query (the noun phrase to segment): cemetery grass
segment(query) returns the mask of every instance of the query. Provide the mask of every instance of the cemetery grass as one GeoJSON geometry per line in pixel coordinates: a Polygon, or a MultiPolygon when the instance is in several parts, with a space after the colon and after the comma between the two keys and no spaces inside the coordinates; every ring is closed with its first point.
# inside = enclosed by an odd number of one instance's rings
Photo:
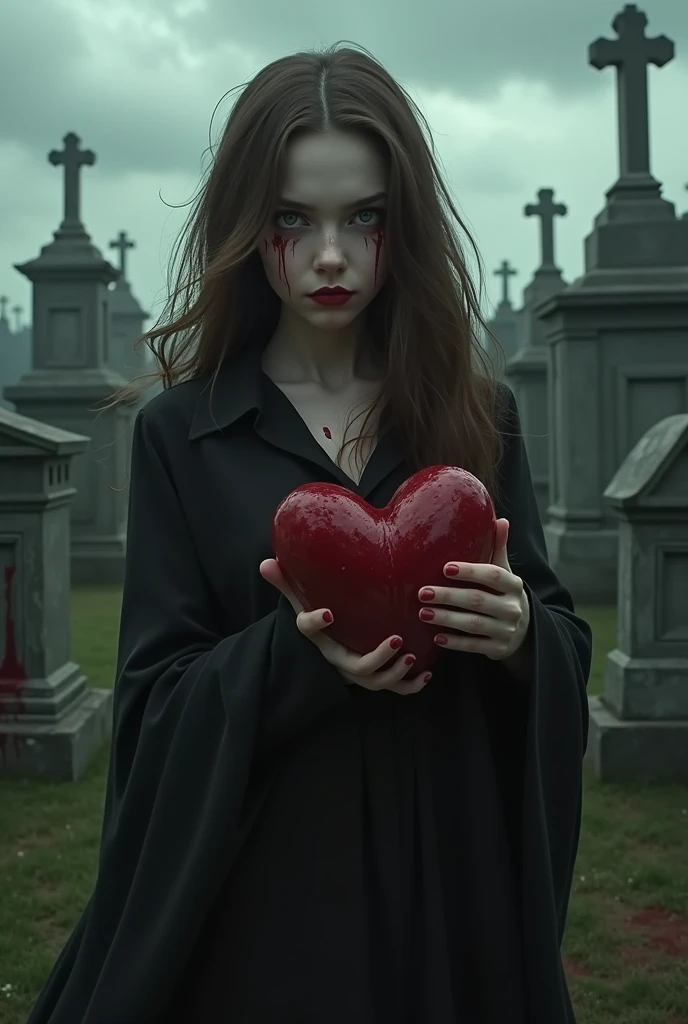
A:
{"type": "MultiPolygon", "coordinates": [[[[600,786],[586,767],[583,827],[564,948],[564,957],[579,1024],[688,1024],[688,788],[677,786],[600,786]]],[[[23,1024],[39,989],[89,897],[95,877],[108,755],[106,748],[93,761],[85,777],[77,785],[56,785],[4,780],[0,784],[0,1024],[23,1024]]],[[[73,595],[73,655],[95,687],[111,687],[120,601],[117,589],[77,589],[73,595]]],[[[615,645],[615,614],[612,608],[580,609],[594,626],[595,649],[590,691],[597,694],[602,689],[605,653],[615,645]]]]}

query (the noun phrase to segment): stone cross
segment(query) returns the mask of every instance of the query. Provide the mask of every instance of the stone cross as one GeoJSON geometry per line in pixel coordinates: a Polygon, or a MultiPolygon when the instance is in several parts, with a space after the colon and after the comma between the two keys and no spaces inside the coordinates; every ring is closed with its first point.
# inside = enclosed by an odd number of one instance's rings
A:
{"type": "Polygon", "coordinates": [[[120,231],[116,240],[109,242],[110,248],[119,250],[119,267],[122,280],[126,280],[126,251],[135,247],[135,243],[128,239],[125,231],[120,231]]]}
{"type": "Polygon", "coordinates": [[[554,256],[554,216],[565,216],[568,208],[563,204],[553,202],[554,191],[550,189],[541,189],[538,193],[539,202],[535,204],[527,204],[524,208],[525,217],[538,216],[541,222],[541,268],[555,269],[554,256]]]}
{"type": "Polygon", "coordinates": [[[6,308],[9,301],[7,297],[3,295],[4,296],[0,296],[0,319],[6,319],[6,308]]]}
{"type": "Polygon", "coordinates": [[[63,226],[81,227],[80,212],[80,171],[82,166],[91,166],[95,164],[96,158],[94,151],[80,149],[80,138],[74,133],[69,133],[63,139],[64,149],[60,151],[54,150],[49,153],[49,162],[55,166],[64,166],[64,215],[63,226]]]}
{"type": "Polygon", "coordinates": [[[502,303],[509,304],[509,278],[518,274],[517,270],[511,266],[508,260],[503,260],[499,268],[494,271],[495,276],[502,278],[502,303]]]}
{"type": "Polygon", "coordinates": [[[635,175],[650,176],[647,67],[649,63],[661,68],[673,59],[675,50],[673,42],[665,36],[649,38],[644,34],[648,23],[647,16],[633,4],[627,4],[614,20],[612,26],[617,33],[618,40],[599,38],[589,46],[588,63],[599,70],[612,66],[617,67],[617,82],[620,176],[635,175]]]}
{"type": "Polygon", "coordinates": [[[19,332],[21,329],[21,314],[23,311],[23,307],[17,305],[12,308],[12,312],[15,317],[15,332],[19,332]]]}

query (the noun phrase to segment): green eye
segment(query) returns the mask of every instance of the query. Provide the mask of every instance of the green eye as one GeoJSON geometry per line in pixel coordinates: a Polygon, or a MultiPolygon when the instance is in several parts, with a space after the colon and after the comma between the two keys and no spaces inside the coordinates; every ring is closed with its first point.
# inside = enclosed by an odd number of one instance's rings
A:
{"type": "Polygon", "coordinates": [[[301,215],[293,211],[278,211],[275,216],[275,221],[277,222],[281,220],[284,222],[280,226],[287,228],[295,228],[301,215]]]}
{"type": "Polygon", "coordinates": [[[382,224],[384,220],[385,210],[381,208],[369,208],[358,211],[357,216],[360,218],[359,223],[364,226],[370,226],[374,224],[382,224]],[[375,218],[378,218],[376,222],[375,218]]]}

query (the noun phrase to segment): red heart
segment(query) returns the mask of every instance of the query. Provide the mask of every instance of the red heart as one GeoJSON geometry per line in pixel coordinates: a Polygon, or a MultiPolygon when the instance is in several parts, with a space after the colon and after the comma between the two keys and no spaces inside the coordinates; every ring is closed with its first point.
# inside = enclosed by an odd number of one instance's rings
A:
{"type": "Polygon", "coordinates": [[[387,506],[379,510],[342,486],[326,483],[307,484],[295,489],[281,502],[275,514],[272,529],[272,546],[281,570],[306,610],[330,608],[335,618],[326,635],[360,654],[369,653],[395,633],[404,638],[403,650],[417,655],[411,676],[431,665],[440,652],[433,639],[439,628],[418,618],[421,603],[417,595],[420,587],[458,585],[444,576],[444,566],[449,560],[490,563],[494,550],[495,512],[488,492],[479,480],[461,468],[435,465],[415,473],[398,488],[387,506]]]}

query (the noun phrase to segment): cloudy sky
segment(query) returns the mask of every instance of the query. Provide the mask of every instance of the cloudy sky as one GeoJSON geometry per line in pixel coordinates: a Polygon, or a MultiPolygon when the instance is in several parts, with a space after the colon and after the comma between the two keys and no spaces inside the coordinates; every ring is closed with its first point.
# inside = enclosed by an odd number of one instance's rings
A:
{"type": "MultiPolygon", "coordinates": [[[[129,275],[136,297],[154,314],[162,306],[169,249],[187,213],[182,207],[196,191],[215,105],[228,90],[251,77],[262,65],[286,53],[348,39],[369,48],[413,95],[429,119],[450,187],[479,244],[487,267],[489,300],[498,300],[500,284],[491,274],[504,257],[518,268],[513,297],[518,299],[538,260],[538,224],[521,213],[540,187],[552,187],[570,213],[557,227],[557,261],[569,281],[582,271],[582,242],[617,172],[615,71],[597,71],[587,65],[587,45],[599,36],[615,37],[610,25],[623,0],[349,0],[341,5],[304,0],[286,6],[282,0],[107,0],[0,0],[4,56],[0,65],[0,292],[30,313],[30,287],[12,265],[34,258],[59,224],[62,214],[62,170],[48,164],[47,155],[72,130],[97,154],[97,164],[82,171],[82,218],[96,245],[116,260],[107,243],[124,228],[138,244],[129,257],[129,275]]],[[[688,3],[684,0],[644,0],[649,36],[665,34],[676,42],[676,59],[662,70],[650,68],[652,169],[681,213],[688,208],[688,3]]],[[[228,111],[226,102],[215,117],[215,133],[228,111]]]]}

